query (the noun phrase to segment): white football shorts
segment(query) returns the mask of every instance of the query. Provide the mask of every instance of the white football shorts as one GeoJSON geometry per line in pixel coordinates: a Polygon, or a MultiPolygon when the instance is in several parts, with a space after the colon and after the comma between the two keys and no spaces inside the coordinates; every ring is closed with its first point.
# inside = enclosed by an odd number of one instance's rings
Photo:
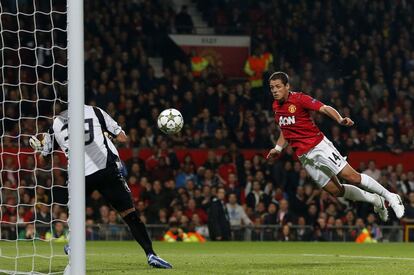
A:
{"type": "Polygon", "coordinates": [[[346,158],[341,155],[328,138],[324,137],[324,139],[318,144],[308,152],[300,156],[299,159],[304,167],[308,173],[317,184],[322,188],[327,184],[332,177],[337,175],[347,164],[346,158]]]}

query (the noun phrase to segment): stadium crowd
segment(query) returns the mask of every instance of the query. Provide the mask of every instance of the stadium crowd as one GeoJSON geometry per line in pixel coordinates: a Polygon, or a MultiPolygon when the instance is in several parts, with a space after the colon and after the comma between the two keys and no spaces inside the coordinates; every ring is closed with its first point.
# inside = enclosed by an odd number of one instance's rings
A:
{"type": "MultiPolygon", "coordinates": [[[[175,61],[172,66],[165,67],[161,78],[157,78],[147,58],[159,54],[163,35],[179,30],[174,24],[176,14],[167,1],[120,1],[103,4],[99,1],[88,1],[85,15],[86,103],[104,108],[125,129],[130,139],[128,146],[136,151],[150,146],[156,154],[148,161],[139,159],[136,154],[125,163],[128,171],[127,181],[142,220],[149,224],[160,224],[197,232],[207,237],[210,205],[219,190],[224,190],[228,220],[232,226],[245,225],[250,226],[248,239],[260,239],[255,225],[280,225],[280,230],[265,229],[264,238],[270,240],[355,240],[363,229],[368,229],[374,239],[382,240],[381,223],[368,205],[337,200],[314,185],[289,148],[278,161],[266,161],[259,153],[251,159],[245,159],[239,149],[270,149],[278,135],[269,104],[270,95],[266,86],[256,95],[247,80],[230,81],[224,77],[219,68],[209,67],[197,79],[192,75],[189,61],[175,61]],[[178,108],[184,116],[185,126],[180,134],[167,137],[156,129],[156,120],[160,111],[168,107],[178,108]],[[173,148],[206,148],[209,160],[197,167],[189,156],[179,163],[173,148]],[[227,149],[224,155],[218,155],[214,149],[227,149]]],[[[356,126],[352,128],[341,128],[328,118],[315,113],[315,122],[345,156],[352,150],[402,152],[414,149],[413,105],[414,91],[413,4],[407,1],[245,1],[217,1],[207,7],[204,1],[196,1],[218,33],[252,35],[253,48],[265,47],[274,54],[274,62],[268,69],[285,71],[289,74],[293,90],[306,92],[355,120],[356,126]]],[[[34,170],[36,163],[31,156],[20,167],[5,157],[2,176],[2,199],[9,205],[26,204],[18,207],[3,207],[1,220],[9,222],[39,220],[46,224],[52,220],[67,221],[66,209],[55,204],[50,215],[50,202],[66,203],[65,175],[61,169],[53,169],[53,188],[50,173],[34,170]],[[19,168],[27,169],[18,173],[8,172],[19,168]],[[36,183],[36,188],[17,188],[17,186],[32,186],[36,183]]],[[[402,165],[376,168],[375,161],[360,164],[359,170],[369,174],[389,189],[399,193],[407,203],[405,222],[414,223],[414,172],[404,172],[402,165]]],[[[87,202],[87,224],[119,224],[120,220],[96,191],[87,202]]],[[[24,121],[20,124],[5,120],[1,131],[10,135],[34,132],[33,121],[24,121]]],[[[57,90],[53,85],[41,84],[32,99],[51,99],[57,90]]],[[[7,102],[0,106],[9,118],[19,118],[18,108],[7,102]]],[[[44,100],[45,108],[23,108],[28,116],[53,108],[44,100]]],[[[3,148],[13,148],[16,138],[2,136],[3,148]]],[[[19,100],[19,92],[11,87],[4,100],[19,100]]],[[[38,75],[46,83],[52,83],[50,72],[38,75]]],[[[20,97],[30,93],[29,87],[22,87],[20,97]]],[[[60,158],[54,157],[53,167],[61,167],[60,158]]],[[[247,238],[236,230],[232,238],[247,238]]],[[[393,215],[387,224],[399,224],[393,215]]],[[[39,128],[46,127],[46,120],[39,128]]]]}

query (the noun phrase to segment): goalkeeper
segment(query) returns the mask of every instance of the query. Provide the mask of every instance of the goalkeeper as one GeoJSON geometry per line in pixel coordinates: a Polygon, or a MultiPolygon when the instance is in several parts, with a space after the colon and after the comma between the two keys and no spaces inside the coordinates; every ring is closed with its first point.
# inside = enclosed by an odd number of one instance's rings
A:
{"type": "MultiPolygon", "coordinates": [[[[128,140],[125,133],[117,123],[105,112],[99,108],[91,106],[85,105],[84,109],[85,123],[85,173],[86,177],[85,182],[86,196],[89,196],[94,190],[98,190],[104,197],[118,212],[128,226],[133,236],[145,251],[149,265],[156,268],[173,268],[170,264],[156,255],[153,249],[151,240],[146,230],[145,224],[141,221],[133,204],[129,188],[123,176],[120,172],[121,164],[118,152],[111,140],[109,136],[124,144],[128,140]]],[[[52,127],[49,130],[40,140],[33,136],[30,138],[29,142],[32,148],[41,153],[41,158],[50,155],[55,147],[59,146],[66,156],[70,150],[68,136],[68,114],[67,109],[54,118],[52,127]]]]}

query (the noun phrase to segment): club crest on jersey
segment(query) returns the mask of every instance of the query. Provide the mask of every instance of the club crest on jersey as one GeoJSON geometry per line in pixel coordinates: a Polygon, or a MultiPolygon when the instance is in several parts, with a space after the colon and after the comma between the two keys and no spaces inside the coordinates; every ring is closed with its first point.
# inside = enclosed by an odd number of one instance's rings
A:
{"type": "Polygon", "coordinates": [[[288,107],[288,111],[291,113],[295,113],[296,111],[296,106],[292,104],[288,107]]]}
{"type": "Polygon", "coordinates": [[[285,117],[281,116],[280,118],[279,116],[279,126],[283,126],[295,124],[295,116],[291,116],[285,117]]]}

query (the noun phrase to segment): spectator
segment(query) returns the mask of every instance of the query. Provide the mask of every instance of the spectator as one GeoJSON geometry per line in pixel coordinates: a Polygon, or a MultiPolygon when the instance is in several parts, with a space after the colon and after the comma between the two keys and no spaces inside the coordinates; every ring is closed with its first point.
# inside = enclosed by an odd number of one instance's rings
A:
{"type": "Polygon", "coordinates": [[[34,214],[31,207],[24,207],[20,206],[19,208],[18,206],[18,215],[17,220],[19,223],[23,223],[32,222],[34,219],[34,214]]]}
{"type": "Polygon", "coordinates": [[[192,218],[192,222],[194,226],[194,231],[199,234],[205,238],[209,238],[209,234],[208,227],[206,224],[202,224],[200,220],[200,219],[197,214],[194,214],[192,218]]]}
{"type": "Polygon", "coordinates": [[[298,226],[299,226],[296,231],[296,239],[299,241],[311,241],[312,239],[312,233],[311,229],[307,227],[305,218],[302,216],[298,218],[298,226]]]}
{"type": "Polygon", "coordinates": [[[179,228],[178,222],[174,219],[170,219],[170,227],[168,231],[164,234],[163,240],[169,242],[181,242],[179,241],[186,242],[205,242],[205,238],[201,235],[196,232],[185,232],[180,226],[179,228]]]}
{"type": "Polygon", "coordinates": [[[346,230],[344,230],[343,223],[341,219],[336,219],[335,221],[335,225],[332,236],[332,241],[338,241],[336,242],[345,241],[351,241],[351,239],[346,230]]]}
{"type": "Polygon", "coordinates": [[[253,181],[253,190],[248,194],[246,198],[246,202],[247,206],[253,209],[255,209],[259,202],[263,202],[267,205],[270,201],[270,199],[268,195],[264,193],[261,189],[261,186],[259,181],[253,181]]]}
{"type": "Polygon", "coordinates": [[[175,25],[177,32],[177,33],[184,34],[192,33],[193,32],[193,28],[194,26],[193,21],[191,17],[188,13],[187,6],[183,5],[181,8],[181,9],[180,13],[177,14],[175,18],[175,25]]]}
{"type": "Polygon", "coordinates": [[[376,218],[374,214],[370,213],[367,218],[367,229],[370,234],[371,238],[376,241],[381,241],[383,237],[382,231],[378,225],[376,221],[376,218]]]}
{"type": "Polygon", "coordinates": [[[230,221],[229,216],[225,202],[226,192],[224,188],[219,188],[217,191],[217,197],[212,199],[211,205],[208,211],[208,225],[209,229],[210,239],[214,241],[219,241],[223,240],[225,241],[230,240],[230,221]]]}
{"type": "MultiPolygon", "coordinates": [[[[228,203],[226,204],[227,210],[229,217],[229,221],[231,226],[236,228],[242,226],[248,226],[253,225],[252,221],[250,220],[242,206],[237,203],[237,198],[236,194],[232,193],[230,193],[228,197],[228,203]]],[[[240,240],[244,239],[243,237],[243,233],[244,233],[246,229],[241,228],[239,229],[233,229],[234,239],[236,240],[240,240]]]]}
{"type": "Polygon", "coordinates": [[[158,164],[151,172],[151,179],[154,180],[158,180],[162,182],[166,181],[170,179],[174,178],[174,173],[168,162],[170,160],[166,157],[160,157],[158,163],[158,164]]]}
{"type": "Polygon", "coordinates": [[[172,242],[183,241],[184,236],[184,232],[182,228],[179,227],[179,223],[178,222],[175,218],[171,218],[169,224],[169,229],[165,234],[163,238],[164,241],[168,242],[172,242]]]}
{"type": "Polygon", "coordinates": [[[316,225],[315,226],[315,237],[314,235],[315,240],[320,241],[328,241],[330,240],[329,231],[327,227],[326,220],[323,218],[319,218],[316,225]]]}
{"type": "Polygon", "coordinates": [[[219,167],[219,163],[217,159],[216,153],[212,150],[209,150],[207,154],[207,159],[203,166],[207,169],[210,169],[214,171],[219,167]]]}
{"type": "Polygon", "coordinates": [[[376,164],[374,160],[370,160],[368,164],[368,169],[362,172],[370,176],[377,181],[379,180],[381,175],[381,171],[380,170],[376,168],[376,164]]]}
{"type": "Polygon", "coordinates": [[[86,219],[86,223],[85,221],[86,227],[86,240],[100,240],[100,239],[97,228],[96,227],[95,223],[93,219],[86,219]]]}
{"type": "Polygon", "coordinates": [[[194,214],[198,214],[197,215],[201,224],[206,224],[208,219],[206,212],[203,209],[199,208],[196,207],[196,203],[194,199],[190,199],[188,202],[187,208],[184,213],[190,220],[192,218],[194,214]]]}
{"type": "Polygon", "coordinates": [[[218,127],[216,122],[210,117],[210,113],[209,109],[205,108],[204,108],[201,113],[199,117],[199,119],[196,125],[196,130],[200,131],[202,138],[207,139],[212,137],[214,133],[217,128],[218,127]]]}
{"type": "Polygon", "coordinates": [[[165,203],[166,199],[164,190],[163,189],[160,181],[156,180],[157,181],[154,181],[152,187],[150,184],[147,186],[151,187],[142,193],[142,200],[146,201],[148,203],[148,207],[146,208],[146,212],[145,214],[150,218],[149,223],[155,222],[156,218],[155,218],[159,212],[159,210],[167,206],[165,203]]]}
{"type": "MultiPolygon", "coordinates": [[[[264,217],[263,219],[263,223],[264,225],[268,225],[275,226],[279,224],[277,213],[277,208],[276,204],[272,203],[270,203],[268,207],[268,209],[267,213],[264,217]]],[[[264,240],[275,240],[277,236],[276,235],[277,231],[272,227],[268,228],[264,228],[264,240]]]]}
{"type": "Polygon", "coordinates": [[[105,205],[102,205],[99,210],[100,214],[100,223],[104,224],[108,224],[109,222],[109,207],[105,205]]]}
{"type": "Polygon", "coordinates": [[[40,205],[36,215],[36,224],[37,232],[42,238],[46,232],[48,228],[43,227],[42,225],[51,223],[51,220],[50,207],[44,204],[38,204],[40,205]]]}
{"type": "Polygon", "coordinates": [[[409,200],[406,206],[405,210],[405,214],[403,219],[402,220],[404,223],[409,224],[414,224],[414,192],[411,192],[408,196],[409,200]]]}
{"type": "Polygon", "coordinates": [[[179,173],[177,175],[175,180],[176,184],[176,188],[179,188],[185,186],[186,182],[189,180],[196,181],[196,177],[194,173],[194,168],[193,164],[185,164],[182,171],[179,173]]]}
{"type": "Polygon", "coordinates": [[[63,224],[64,223],[58,222],[56,222],[53,227],[52,229],[53,230],[46,233],[45,238],[46,240],[50,240],[58,242],[66,242],[68,241],[67,236],[68,233],[63,224]]]}
{"type": "Polygon", "coordinates": [[[278,240],[281,241],[295,241],[295,238],[293,234],[290,229],[290,226],[288,224],[284,224],[286,225],[283,225],[281,232],[279,235],[278,240]]]}
{"type": "Polygon", "coordinates": [[[312,225],[312,226],[316,224],[317,219],[318,215],[318,210],[315,204],[314,205],[313,203],[308,206],[308,210],[306,218],[306,224],[308,225],[312,225]]]}
{"type": "Polygon", "coordinates": [[[293,224],[295,221],[295,219],[293,215],[289,210],[289,204],[287,200],[284,199],[280,201],[279,208],[278,213],[277,211],[278,223],[281,225],[289,224],[293,224]]]}
{"type": "Polygon", "coordinates": [[[35,230],[34,225],[35,224],[30,223],[26,225],[25,229],[20,231],[19,234],[19,239],[25,239],[32,240],[39,237],[35,230]]]}
{"type": "Polygon", "coordinates": [[[119,235],[121,232],[121,227],[118,225],[120,224],[118,216],[116,211],[111,209],[109,212],[108,218],[107,233],[108,235],[108,232],[112,239],[119,239],[119,235]]]}

